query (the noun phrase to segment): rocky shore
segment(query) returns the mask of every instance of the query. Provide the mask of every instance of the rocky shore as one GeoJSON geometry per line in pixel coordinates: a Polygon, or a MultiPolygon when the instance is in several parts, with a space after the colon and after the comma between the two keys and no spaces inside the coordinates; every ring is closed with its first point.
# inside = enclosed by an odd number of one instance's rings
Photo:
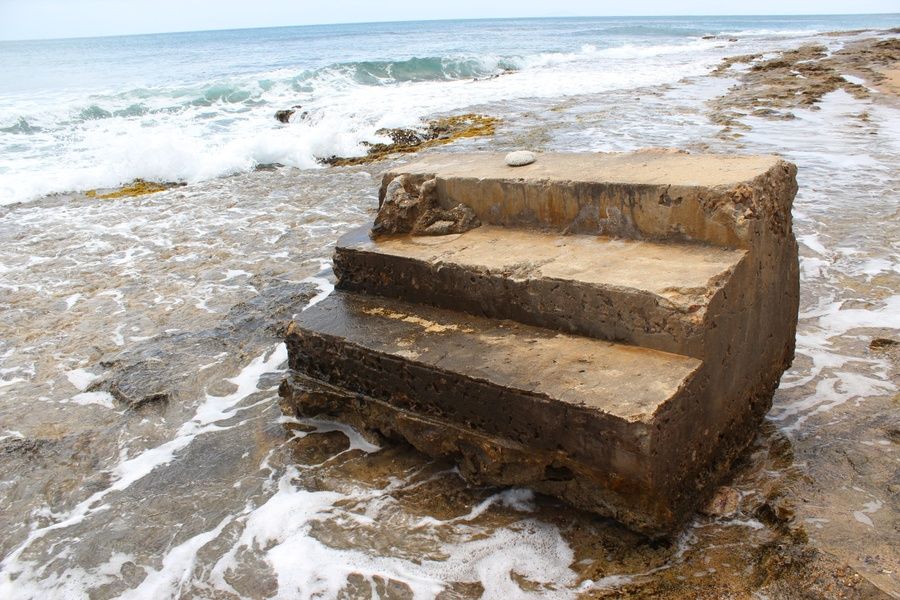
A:
{"type": "Polygon", "coordinates": [[[773,51],[727,59],[712,78],[694,77],[675,85],[483,107],[454,123],[431,122],[413,130],[388,131],[369,156],[334,158],[335,169],[270,168],[183,186],[137,182],[120,190],[61,195],[0,209],[0,357],[0,596],[53,598],[87,591],[94,598],[183,596],[263,599],[301,589],[343,589],[346,596],[470,598],[533,596],[569,598],[895,598],[900,596],[900,484],[896,464],[900,431],[897,393],[900,370],[896,253],[900,150],[896,147],[897,32],[856,32],[780,41],[773,51]],[[735,154],[779,153],[799,166],[793,228],[800,243],[800,313],[796,357],[761,428],[724,483],[675,540],[653,540],[529,490],[468,485],[450,463],[428,459],[404,444],[385,443],[379,448],[336,422],[285,416],[277,405],[286,351],[279,344],[288,322],[329,292],[334,239],[375,218],[379,175],[406,163],[410,152],[454,151],[479,145],[502,153],[513,149],[603,151],[676,144],[690,149],[735,154]]]}
{"type": "Polygon", "coordinates": [[[796,49],[778,52],[774,58],[764,54],[739,55],[726,58],[712,73],[718,76],[736,78],[738,83],[730,87],[726,93],[710,102],[710,119],[723,126],[722,135],[739,135],[740,130],[749,128],[740,118],[748,116],[787,120],[795,118],[794,108],[815,108],[826,94],[842,89],[856,99],[867,99],[877,96],[881,100],[894,104],[898,103],[895,87],[900,66],[900,37],[876,37],[853,42],[833,53],[821,44],[804,45],[796,49]],[[851,78],[862,78],[867,86],[851,78]],[[874,94],[867,85],[874,86],[878,89],[874,94]]]}

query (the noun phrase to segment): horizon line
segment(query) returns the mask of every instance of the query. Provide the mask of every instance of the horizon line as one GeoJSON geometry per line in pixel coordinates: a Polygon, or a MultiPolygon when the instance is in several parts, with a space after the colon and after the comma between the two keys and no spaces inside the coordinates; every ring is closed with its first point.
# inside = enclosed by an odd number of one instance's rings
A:
{"type": "Polygon", "coordinates": [[[804,17],[842,17],[865,16],[900,16],[900,12],[874,12],[870,13],[838,13],[728,14],[680,14],[658,15],[588,15],[505,17],[487,17],[393,20],[349,22],[314,23],[288,25],[273,25],[204,29],[191,29],[137,33],[108,34],[98,35],[80,35],[64,37],[13,38],[0,38],[0,43],[13,42],[42,42],[148,36],[247,31],[315,27],[375,25],[410,23],[420,23],[472,21],[540,20],[589,19],[646,19],[669,18],[719,18],[804,17]]]}

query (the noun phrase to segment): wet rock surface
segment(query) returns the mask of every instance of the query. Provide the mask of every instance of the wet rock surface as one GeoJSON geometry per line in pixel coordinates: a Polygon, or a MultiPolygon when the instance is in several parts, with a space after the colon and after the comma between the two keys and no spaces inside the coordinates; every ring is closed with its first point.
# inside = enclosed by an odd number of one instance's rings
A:
{"type": "Polygon", "coordinates": [[[869,350],[877,355],[887,357],[893,362],[896,372],[900,373],[900,340],[888,338],[875,338],[869,343],[869,350]]]}
{"type": "Polygon", "coordinates": [[[853,42],[834,52],[820,44],[811,44],[780,52],[772,59],[760,54],[731,56],[723,60],[713,73],[722,76],[736,77],[738,82],[723,95],[710,102],[710,118],[724,128],[721,134],[738,134],[748,126],[741,122],[741,117],[749,115],[771,119],[789,120],[795,118],[794,109],[815,107],[826,94],[841,89],[857,99],[868,99],[872,94],[865,85],[849,80],[847,76],[862,77],[876,85],[884,80],[883,68],[896,65],[900,59],[900,37],[886,37],[853,42]],[[735,66],[743,67],[740,71],[734,71],[735,66]]]}
{"type": "Polygon", "coordinates": [[[198,357],[213,361],[225,355],[248,358],[258,349],[282,338],[291,319],[302,310],[318,290],[314,284],[272,281],[266,283],[254,297],[231,308],[220,323],[208,330],[165,334],[156,337],[151,341],[139,343],[125,351],[103,358],[98,365],[103,374],[86,389],[91,392],[107,392],[126,407],[135,410],[150,408],[163,411],[165,406],[154,406],[172,401],[187,401],[180,394],[197,388],[204,377],[202,371],[197,371],[196,364],[198,357]]]}
{"type": "Polygon", "coordinates": [[[120,188],[112,190],[90,190],[84,193],[88,197],[100,199],[117,199],[134,196],[138,196],[156,193],[185,185],[183,182],[166,182],[146,181],[142,179],[136,179],[131,183],[120,188]]]}
{"type": "MultiPolygon", "coordinates": [[[[302,108],[302,105],[295,105],[289,109],[284,109],[276,111],[275,115],[275,119],[280,122],[285,124],[290,123],[292,117],[298,110],[302,108]]],[[[305,116],[304,112],[301,116],[305,116]]]]}

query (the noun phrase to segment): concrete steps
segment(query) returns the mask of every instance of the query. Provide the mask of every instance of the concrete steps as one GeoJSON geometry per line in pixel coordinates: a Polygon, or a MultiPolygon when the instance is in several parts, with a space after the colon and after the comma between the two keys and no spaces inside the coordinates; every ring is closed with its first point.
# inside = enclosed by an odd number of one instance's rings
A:
{"type": "Polygon", "coordinates": [[[793,354],[798,294],[797,251],[790,224],[790,204],[796,189],[794,167],[774,157],[717,157],[664,152],[630,154],[540,155],[534,164],[512,169],[496,154],[436,154],[384,175],[378,237],[360,229],[339,240],[333,260],[339,289],[291,323],[286,339],[292,372],[280,389],[286,410],[341,419],[375,435],[404,440],[428,455],[453,459],[466,479],[485,484],[530,486],[654,536],[672,533],[706,497],[752,437],[793,354]],[[462,230],[448,235],[410,235],[415,231],[462,230]]]}
{"type": "Polygon", "coordinates": [[[584,235],[570,235],[488,226],[483,226],[461,234],[438,236],[398,236],[371,238],[367,227],[352,231],[338,241],[333,263],[342,289],[399,298],[588,336],[698,357],[703,357],[705,331],[710,327],[707,308],[725,289],[731,274],[746,255],[745,251],[698,244],[666,244],[584,235]]]}

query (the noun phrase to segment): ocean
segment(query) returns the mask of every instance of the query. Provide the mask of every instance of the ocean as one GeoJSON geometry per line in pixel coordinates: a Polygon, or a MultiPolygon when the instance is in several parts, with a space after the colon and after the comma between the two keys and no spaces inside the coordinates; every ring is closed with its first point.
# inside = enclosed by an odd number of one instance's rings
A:
{"type": "Polygon", "coordinates": [[[812,43],[826,56],[870,38],[896,38],[900,15],[823,17],[582,18],[359,24],[0,43],[0,598],[25,599],[501,598],[706,597],[789,597],[810,585],[872,582],[898,594],[897,394],[900,371],[889,340],[900,341],[900,110],[894,97],[856,71],[842,74],[866,89],[833,89],[816,101],[771,113],[737,105],[723,123],[716,101],[737,88],[748,63],[715,73],[725,57],[761,53],[766,58],[812,43]],[[279,408],[278,386],[285,374],[284,323],[333,290],[331,256],[338,236],[373,220],[382,173],[411,155],[348,167],[324,167],[323,157],[363,155],[383,127],[417,127],[433,117],[471,112],[498,118],[494,135],[468,138],[425,151],[627,151],[651,146],[731,154],[778,154],[799,166],[792,225],[800,246],[801,296],[796,352],[759,434],[725,485],[737,504],[729,514],[698,514],[676,539],[648,541],[616,524],[521,488],[501,489],[466,484],[452,464],[427,459],[406,445],[373,443],[342,423],[288,416],[279,408]],[[186,184],[148,195],[105,199],[84,192],[127,184],[137,178],[186,184]],[[275,111],[302,106],[288,124],[276,120],[275,111]]]}
{"type": "Polygon", "coordinates": [[[896,25],[896,17],[870,15],[827,17],[581,18],[412,22],[294,27],[0,43],[0,204],[25,201],[48,194],[118,186],[135,179],[194,182],[251,170],[257,165],[274,163],[313,169],[320,158],[363,154],[362,142],[379,141],[378,128],[416,126],[423,118],[478,106],[498,105],[533,98],[554,98],[675,83],[682,78],[705,73],[725,55],[757,51],[776,42],[830,31],[896,25]],[[308,118],[285,127],[274,120],[274,111],[300,105],[308,118]]]}

